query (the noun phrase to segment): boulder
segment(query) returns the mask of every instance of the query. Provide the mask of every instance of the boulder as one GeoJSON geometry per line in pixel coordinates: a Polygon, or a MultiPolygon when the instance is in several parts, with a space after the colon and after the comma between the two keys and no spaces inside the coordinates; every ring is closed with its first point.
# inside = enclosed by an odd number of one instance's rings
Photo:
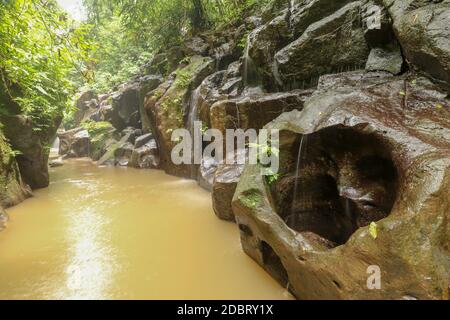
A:
{"type": "Polygon", "coordinates": [[[346,73],[321,77],[317,92],[307,101],[302,112],[296,110],[284,114],[269,124],[267,129],[281,129],[279,177],[271,184],[261,173],[259,165],[246,165],[233,199],[232,207],[241,231],[242,246],[247,253],[299,299],[448,299],[449,242],[447,221],[450,207],[450,158],[450,105],[446,93],[424,78],[414,76],[394,77],[384,73],[346,73]],[[373,271],[380,271],[381,289],[370,290],[373,271]]]}
{"type": "Polygon", "coordinates": [[[134,145],[136,138],[136,129],[132,127],[127,127],[121,132],[120,133],[121,137],[128,137],[127,143],[128,142],[129,142],[134,145]]]}
{"type": "Polygon", "coordinates": [[[141,127],[141,123],[139,110],[140,100],[140,88],[138,83],[124,84],[120,90],[112,94],[111,109],[113,110],[108,110],[108,116],[105,120],[111,123],[116,129],[120,131],[126,128],[131,126],[136,128],[141,127]]]}
{"type": "Polygon", "coordinates": [[[59,145],[59,155],[65,155],[69,153],[74,139],[74,135],[78,133],[79,132],[85,130],[81,127],[79,127],[70,130],[64,131],[58,131],[59,145]]]}
{"type": "Polygon", "coordinates": [[[394,22],[393,27],[398,40],[402,46],[403,52],[408,62],[427,73],[429,75],[443,82],[448,91],[450,87],[450,40],[450,30],[448,27],[450,24],[450,1],[446,0],[442,1],[396,0],[383,0],[394,22]]]}
{"type": "Polygon", "coordinates": [[[356,1],[346,5],[330,15],[309,25],[299,38],[276,53],[274,67],[274,76],[280,88],[289,89],[311,87],[316,86],[319,75],[343,70],[364,68],[369,52],[369,48],[366,42],[363,27],[359,22],[361,2],[356,1]]]}
{"type": "Polygon", "coordinates": [[[76,127],[79,126],[84,119],[89,118],[88,114],[92,113],[92,110],[97,108],[98,104],[96,98],[97,98],[95,92],[91,90],[86,90],[88,91],[80,92],[79,97],[76,102],[76,111],[74,114],[74,124],[72,124],[76,127]]]}
{"type": "Polygon", "coordinates": [[[212,194],[213,208],[216,215],[219,219],[230,221],[234,221],[234,216],[231,205],[234,194],[241,175],[244,168],[244,165],[223,165],[225,164],[219,166],[215,172],[212,194]]]}
{"type": "Polygon", "coordinates": [[[73,157],[78,158],[85,157],[89,157],[90,153],[90,141],[89,132],[86,130],[82,130],[80,131],[74,135],[74,140],[72,141],[71,150],[73,157]]]}
{"type": "Polygon", "coordinates": [[[71,130],[64,132],[58,135],[60,140],[59,153],[61,155],[65,158],[75,158],[90,157],[90,138],[89,133],[86,129],[82,128],[76,128],[71,130]]]}
{"type": "Polygon", "coordinates": [[[156,140],[152,138],[145,143],[145,144],[135,148],[132,153],[131,158],[128,164],[128,166],[136,168],[145,169],[151,169],[149,168],[157,169],[159,166],[159,155],[156,140]]]}
{"type": "Polygon", "coordinates": [[[394,75],[400,74],[402,70],[403,58],[399,47],[394,48],[396,49],[390,50],[382,48],[376,48],[372,49],[369,55],[366,65],[366,71],[385,71],[390,73],[394,75]]]}
{"type": "Polygon", "coordinates": [[[238,97],[243,91],[243,83],[240,71],[242,67],[242,63],[238,62],[235,62],[230,64],[227,70],[217,72],[212,74],[206,78],[197,89],[197,95],[191,102],[191,110],[196,108],[197,116],[196,118],[201,121],[209,127],[211,127],[210,110],[213,104],[218,101],[232,99],[238,97]]]}
{"type": "Polygon", "coordinates": [[[16,158],[20,171],[24,183],[28,184],[32,189],[43,188],[49,186],[48,163],[48,158],[50,149],[48,147],[54,139],[58,127],[61,121],[61,117],[57,117],[53,120],[53,124],[49,126],[44,130],[36,131],[36,124],[27,116],[18,114],[16,115],[0,115],[0,119],[4,126],[3,129],[5,135],[8,139],[13,149],[20,152],[16,158]]]}
{"type": "Polygon", "coordinates": [[[114,152],[114,156],[116,160],[116,164],[120,166],[128,166],[129,163],[134,149],[133,144],[129,142],[125,142],[117,147],[114,152]]]}
{"type": "Polygon", "coordinates": [[[290,9],[289,16],[289,23],[291,30],[292,28],[293,37],[296,38],[300,37],[307,29],[311,25],[316,22],[322,19],[331,15],[352,1],[353,0],[337,0],[331,2],[327,0],[311,0],[309,1],[298,1],[294,2],[290,9]]]}
{"type": "Polygon", "coordinates": [[[275,54],[281,49],[287,45],[292,41],[292,35],[289,22],[289,11],[285,10],[282,15],[278,16],[268,23],[252,31],[247,38],[247,45],[244,58],[244,68],[243,72],[246,79],[246,83],[250,82],[250,77],[257,78],[261,78],[262,85],[269,90],[274,90],[273,72],[272,67],[275,54]],[[252,72],[257,74],[251,74],[252,72]]]}
{"type": "Polygon", "coordinates": [[[151,141],[153,139],[153,135],[150,133],[148,134],[147,134],[140,136],[136,138],[134,146],[135,148],[139,148],[151,141]]]}
{"type": "Polygon", "coordinates": [[[145,110],[144,105],[145,96],[150,92],[154,90],[163,82],[163,78],[159,75],[147,75],[139,79],[140,88],[139,93],[139,110],[141,118],[142,129],[145,134],[151,132],[151,123],[145,110]]]}
{"type": "Polygon", "coordinates": [[[233,129],[237,128],[246,129],[262,129],[268,123],[284,112],[290,111],[294,109],[302,109],[304,102],[312,92],[311,90],[295,90],[290,92],[267,94],[259,94],[254,96],[248,95],[228,100],[219,101],[213,104],[210,110],[211,128],[220,129],[224,135],[227,129],[233,129]]]}
{"type": "Polygon", "coordinates": [[[218,163],[214,157],[202,157],[201,164],[198,171],[197,178],[198,184],[203,188],[208,191],[212,191],[214,180],[215,173],[217,169],[218,163]]]}
{"type": "Polygon", "coordinates": [[[165,75],[167,71],[168,65],[167,56],[163,53],[156,53],[141,69],[141,73],[142,73],[146,75],[165,75]]]}
{"type": "Polygon", "coordinates": [[[207,55],[209,48],[209,46],[207,42],[203,39],[200,37],[196,36],[191,38],[190,38],[186,41],[184,43],[185,50],[187,55],[190,56],[198,55],[203,56],[207,55]]]}
{"type": "Polygon", "coordinates": [[[112,166],[116,165],[115,153],[118,148],[118,147],[122,146],[127,143],[131,144],[130,140],[131,141],[134,141],[131,137],[134,132],[128,132],[122,136],[119,141],[117,141],[113,139],[108,140],[108,142],[105,146],[105,152],[97,162],[98,165],[103,166],[112,166]]]}

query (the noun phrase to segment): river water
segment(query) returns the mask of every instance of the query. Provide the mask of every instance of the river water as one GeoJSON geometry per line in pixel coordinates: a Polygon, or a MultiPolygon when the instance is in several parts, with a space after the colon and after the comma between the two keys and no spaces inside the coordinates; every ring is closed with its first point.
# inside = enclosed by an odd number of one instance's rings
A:
{"type": "Polygon", "coordinates": [[[169,176],[159,171],[96,167],[88,161],[74,160],[62,167],[51,169],[51,184],[49,188],[37,191],[34,197],[15,207],[8,210],[11,219],[6,230],[0,233],[0,299],[291,299],[292,297],[243,252],[240,246],[238,229],[235,225],[219,220],[213,215],[210,194],[198,187],[195,182],[169,176]]]}

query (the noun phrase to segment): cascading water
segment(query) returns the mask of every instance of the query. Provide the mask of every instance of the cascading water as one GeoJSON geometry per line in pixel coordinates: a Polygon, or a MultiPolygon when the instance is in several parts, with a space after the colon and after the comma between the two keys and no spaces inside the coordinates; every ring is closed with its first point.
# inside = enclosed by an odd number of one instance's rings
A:
{"type": "Polygon", "coordinates": [[[244,57],[243,55],[244,63],[243,78],[244,86],[246,86],[247,87],[249,83],[249,66],[252,61],[252,59],[249,54],[251,39],[251,32],[247,37],[246,46],[244,52],[244,57]]]}
{"type": "MultiPolygon", "coordinates": [[[[201,86],[200,86],[192,92],[191,97],[189,103],[189,113],[186,127],[191,131],[191,137],[195,140],[196,135],[201,134],[198,132],[196,132],[196,128],[195,124],[198,120],[198,115],[200,100],[200,90],[201,86]]],[[[194,141],[192,159],[191,173],[191,177],[195,179],[197,178],[197,167],[195,164],[195,155],[200,153],[201,155],[201,151],[202,145],[198,146],[194,141]]]]}
{"type": "Polygon", "coordinates": [[[59,152],[60,141],[59,137],[56,137],[53,143],[50,151],[50,155],[53,156],[58,156],[59,152]]]}
{"type": "Polygon", "coordinates": [[[261,88],[262,80],[258,71],[255,63],[250,55],[250,49],[252,42],[252,37],[254,32],[258,32],[258,28],[247,36],[247,41],[246,46],[244,51],[243,62],[243,82],[245,87],[249,89],[246,90],[250,92],[260,93],[262,90],[261,88]],[[256,91],[252,88],[258,88],[256,91]]]}
{"type": "Polygon", "coordinates": [[[297,157],[295,176],[294,190],[292,202],[291,207],[291,213],[286,219],[286,223],[290,220],[292,221],[292,225],[295,227],[297,223],[298,214],[296,213],[295,206],[298,199],[299,183],[300,182],[299,177],[300,172],[302,168],[303,161],[306,157],[306,151],[308,140],[308,136],[306,135],[302,135],[302,136],[297,157]]]}

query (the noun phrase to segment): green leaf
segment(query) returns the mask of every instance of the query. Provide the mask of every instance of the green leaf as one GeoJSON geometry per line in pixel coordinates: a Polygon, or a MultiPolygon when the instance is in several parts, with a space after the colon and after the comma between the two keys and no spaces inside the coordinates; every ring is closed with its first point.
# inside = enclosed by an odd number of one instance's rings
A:
{"type": "Polygon", "coordinates": [[[377,225],[375,222],[371,222],[370,226],[369,227],[369,233],[373,239],[377,239],[378,236],[377,225]]]}

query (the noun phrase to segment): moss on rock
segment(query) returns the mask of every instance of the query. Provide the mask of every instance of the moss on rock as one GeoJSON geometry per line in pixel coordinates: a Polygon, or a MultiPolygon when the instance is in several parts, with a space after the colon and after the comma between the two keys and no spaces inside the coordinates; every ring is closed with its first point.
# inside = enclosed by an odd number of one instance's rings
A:
{"type": "Polygon", "coordinates": [[[18,166],[15,158],[16,152],[12,150],[1,131],[0,132],[0,206],[7,207],[17,204],[25,199],[29,194],[29,190],[23,185],[18,166]]]}

